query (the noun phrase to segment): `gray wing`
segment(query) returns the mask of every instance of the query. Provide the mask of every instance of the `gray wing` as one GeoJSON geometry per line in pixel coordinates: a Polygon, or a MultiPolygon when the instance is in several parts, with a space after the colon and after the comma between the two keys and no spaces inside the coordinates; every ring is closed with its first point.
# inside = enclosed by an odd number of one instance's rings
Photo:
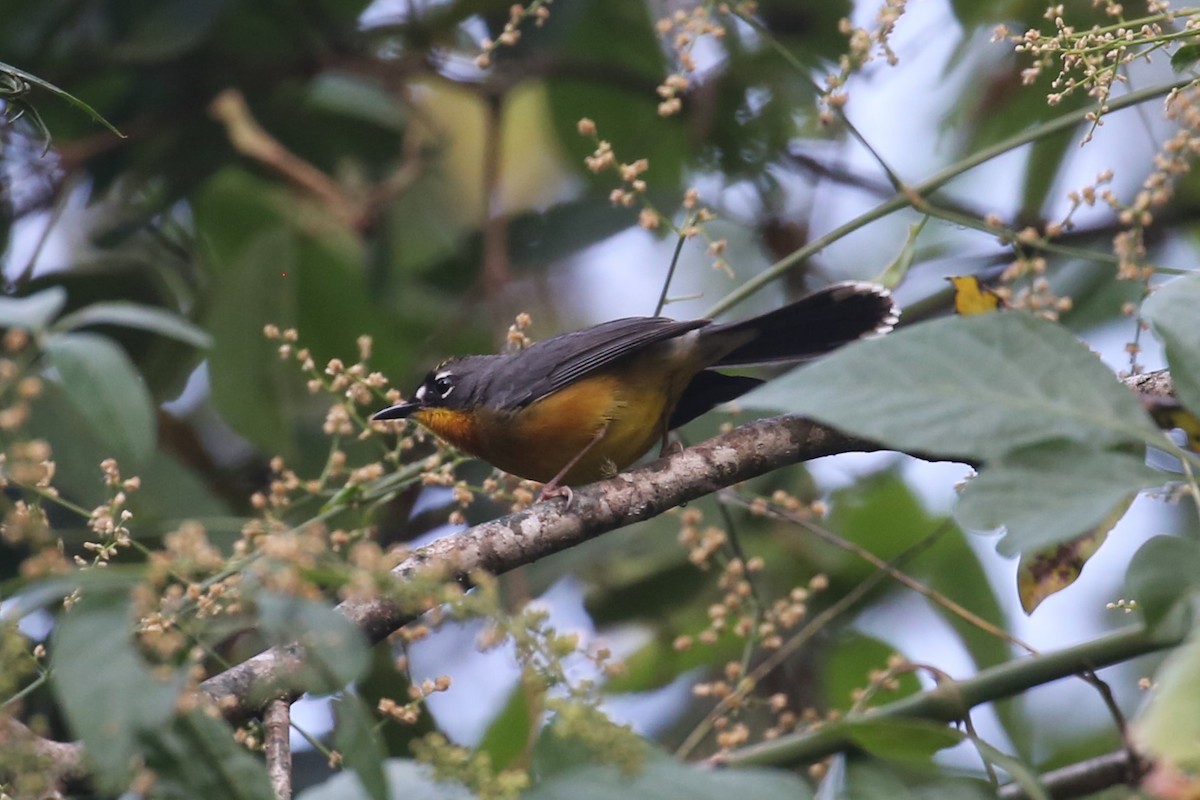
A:
{"type": "Polygon", "coordinates": [[[611,321],[585,329],[547,339],[507,358],[503,372],[514,379],[508,387],[493,386],[493,398],[499,400],[502,407],[513,409],[525,406],[654,343],[668,339],[709,324],[709,320],[678,321],[660,317],[630,317],[611,321]]]}

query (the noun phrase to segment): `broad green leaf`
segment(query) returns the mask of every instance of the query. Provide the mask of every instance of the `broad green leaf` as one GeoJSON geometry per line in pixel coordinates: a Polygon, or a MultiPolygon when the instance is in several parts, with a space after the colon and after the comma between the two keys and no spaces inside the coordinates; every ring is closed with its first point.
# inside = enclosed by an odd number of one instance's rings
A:
{"type": "Polygon", "coordinates": [[[152,769],[156,777],[152,797],[174,800],[191,800],[195,798],[219,798],[231,800],[274,800],[275,796],[263,762],[236,741],[229,724],[202,711],[191,711],[172,720],[170,724],[145,735],[146,765],[152,769]]]}
{"type": "Polygon", "coordinates": [[[521,796],[523,800],[628,800],[644,798],[658,800],[728,800],[733,797],[743,800],[801,800],[812,796],[805,782],[793,774],[782,770],[752,769],[713,770],[680,763],[662,756],[649,759],[640,773],[625,776],[614,766],[587,764],[554,775],[521,796]]]}
{"type": "Polygon", "coordinates": [[[335,721],[332,745],[342,756],[345,768],[354,771],[369,800],[389,800],[388,783],[383,766],[386,759],[386,754],[376,733],[376,720],[358,696],[353,694],[344,694],[334,701],[333,710],[335,721]]]}
{"type": "Polygon", "coordinates": [[[1200,316],[1200,271],[1175,279],[1160,287],[1149,296],[1142,306],[1142,315],[1150,324],[1155,334],[1164,344],[1168,363],[1177,396],[1184,406],[1200,414],[1200,324],[1196,324],[1200,316]]]}
{"type": "Polygon", "coordinates": [[[19,619],[35,611],[52,605],[56,606],[67,596],[75,591],[107,597],[117,592],[128,592],[144,578],[144,574],[139,567],[114,565],[107,568],[70,573],[61,577],[43,578],[24,587],[4,600],[5,616],[12,619],[19,619]]]}
{"type": "Polygon", "coordinates": [[[292,236],[281,227],[266,231],[233,258],[230,271],[220,280],[206,325],[215,335],[208,363],[213,400],[224,419],[236,430],[267,451],[294,457],[295,448],[288,422],[294,408],[301,373],[291,364],[282,363],[276,354],[277,345],[263,337],[263,325],[269,323],[285,327],[293,325],[296,317],[295,278],[296,247],[292,236]]]}
{"type": "MultiPolygon", "coordinates": [[[[476,749],[489,754],[493,768],[500,770],[507,768],[525,752],[531,739],[535,718],[532,705],[539,702],[535,694],[522,682],[518,682],[505,705],[492,721],[476,749]]],[[[535,720],[540,724],[541,720],[540,716],[535,720]]]]}
{"type": "Polygon", "coordinates": [[[67,333],[48,336],[44,346],[46,361],[54,370],[72,405],[100,440],[127,469],[135,469],[149,458],[155,448],[156,436],[155,406],[143,379],[123,349],[106,337],[89,333],[67,333]]]}
{"type": "Polygon", "coordinates": [[[965,527],[980,530],[1007,529],[997,548],[1004,555],[1013,555],[1069,541],[1102,524],[1119,505],[1141,490],[1166,483],[1166,475],[1145,465],[1142,457],[1116,451],[1102,450],[1066,442],[1039,445],[1017,452],[986,468],[965,486],[955,511],[956,520],[965,527]]]}
{"type": "MultiPolygon", "coordinates": [[[[578,120],[586,116],[596,121],[599,139],[610,142],[619,160],[627,162],[647,158],[651,167],[645,178],[654,191],[671,191],[678,183],[691,146],[679,116],[665,118],[658,113],[660,98],[627,82],[597,81],[581,73],[564,72],[551,76],[547,83],[553,126],[571,164],[583,172],[583,158],[595,149],[595,142],[578,134],[578,120]]],[[[594,68],[614,67],[634,80],[660,81],[666,66],[649,7],[640,3],[615,3],[608,0],[577,0],[560,8],[554,24],[545,26],[542,33],[561,57],[593,63],[594,68]]],[[[611,187],[608,176],[598,178],[606,194],[611,187]]],[[[637,214],[631,213],[629,219],[631,225],[637,214]]]]}
{"type": "MultiPolygon", "coordinates": [[[[206,257],[216,277],[206,327],[215,338],[207,359],[213,399],[222,416],[236,431],[268,452],[283,454],[291,463],[313,452],[303,447],[305,437],[320,438],[319,407],[303,389],[304,375],[296,363],[279,358],[278,344],[263,337],[264,324],[297,328],[318,365],[335,356],[350,364],[357,359],[356,337],[367,332],[374,339],[373,367],[399,372],[399,354],[406,352],[417,333],[402,319],[394,320],[380,313],[364,281],[361,244],[346,227],[309,203],[298,203],[292,195],[232,168],[212,178],[196,202],[197,223],[208,246],[206,257]]],[[[326,442],[320,448],[323,461],[326,442]]]]}
{"type": "MultiPolygon", "coordinates": [[[[934,516],[927,511],[901,476],[892,470],[862,478],[846,488],[835,491],[830,498],[831,512],[824,526],[865,549],[881,559],[891,560],[926,537],[944,523],[944,518],[934,516]]],[[[814,543],[811,557],[815,557],[814,567],[847,590],[877,571],[877,567],[857,555],[829,545],[814,543]]],[[[884,589],[898,586],[893,580],[884,584],[884,589]]]]}
{"type": "Polygon", "coordinates": [[[21,329],[35,333],[45,330],[66,305],[68,292],[61,287],[55,286],[24,297],[10,297],[0,296],[0,327],[21,329]]]}
{"type": "Polygon", "coordinates": [[[897,718],[881,718],[854,723],[848,733],[856,744],[874,755],[894,761],[926,763],[940,750],[957,745],[965,739],[964,734],[946,725],[926,720],[897,718]]]}
{"type": "Polygon", "coordinates": [[[165,681],[142,660],[132,640],[132,606],[127,590],[87,592],[71,611],[61,614],[51,640],[51,685],[73,735],[82,739],[96,773],[97,784],[105,791],[115,793],[127,787],[134,761],[142,754],[142,737],[158,733],[171,717],[184,677],[176,673],[165,681]]]}
{"type": "MultiPolygon", "coordinates": [[[[475,800],[475,795],[461,785],[436,781],[432,775],[432,769],[427,765],[408,760],[388,759],[383,765],[388,787],[387,797],[391,800],[475,800]]],[[[296,800],[374,800],[363,788],[356,775],[349,773],[341,773],[297,795],[296,800]]]]}
{"type": "Polygon", "coordinates": [[[835,772],[823,780],[819,796],[824,797],[851,798],[855,800],[874,800],[881,797],[890,800],[920,800],[920,796],[901,776],[902,770],[901,765],[864,755],[858,756],[842,754],[834,757],[830,764],[841,765],[841,775],[835,772]]]}
{"type": "Polygon", "coordinates": [[[1081,536],[1066,542],[1022,553],[1019,561],[1017,579],[1018,595],[1025,614],[1031,614],[1044,599],[1068,587],[1078,579],[1085,564],[1099,549],[1112,529],[1128,510],[1135,497],[1131,495],[1116,505],[1105,519],[1097,526],[1081,536]]]}
{"type": "Polygon", "coordinates": [[[349,117],[363,120],[387,129],[403,132],[408,122],[408,116],[404,105],[380,83],[364,76],[347,73],[324,71],[315,77],[309,88],[308,102],[325,110],[349,117]]]}
{"type": "Polygon", "coordinates": [[[131,302],[117,301],[95,303],[65,315],[57,320],[53,326],[55,331],[69,331],[95,325],[111,325],[141,329],[166,336],[202,349],[208,348],[212,342],[211,336],[193,323],[177,314],[164,309],[131,302]]]}
{"type": "Polygon", "coordinates": [[[306,650],[304,668],[289,677],[293,685],[316,694],[338,691],[359,677],[369,664],[369,647],[361,631],[342,615],[325,603],[272,593],[262,593],[257,598],[258,615],[262,633],[272,645],[285,645],[298,641],[306,650]]]}
{"type": "Polygon", "coordinates": [[[780,410],[807,416],[851,434],[871,439],[893,448],[948,458],[988,460],[1033,443],[1063,438],[1096,445],[1162,440],[1161,436],[1136,399],[1082,343],[1060,325],[1023,313],[1006,313],[944,319],[913,326],[881,338],[852,344],[825,358],[767,383],[738,401],[745,407],[780,410]]]}
{"type": "Polygon", "coordinates": [[[1181,647],[1170,655],[1158,670],[1153,696],[1134,726],[1135,739],[1141,751],[1153,759],[1160,759],[1176,769],[1189,772],[1200,770],[1200,706],[1200,635],[1193,634],[1181,647]]]}
{"type": "Polygon", "coordinates": [[[1126,589],[1130,598],[1135,601],[1148,624],[1155,625],[1162,621],[1173,609],[1200,593],[1200,543],[1190,539],[1161,535],[1147,540],[1133,556],[1126,573],[1126,589]]]}
{"type": "Polygon", "coordinates": [[[1170,63],[1173,69],[1180,72],[1194,68],[1200,60],[1200,44],[1185,44],[1172,54],[1170,63]]]}

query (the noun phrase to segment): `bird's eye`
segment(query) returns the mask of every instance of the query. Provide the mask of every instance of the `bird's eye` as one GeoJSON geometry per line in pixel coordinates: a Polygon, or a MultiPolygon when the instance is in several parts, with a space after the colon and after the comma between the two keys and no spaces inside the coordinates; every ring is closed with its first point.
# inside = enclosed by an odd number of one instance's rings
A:
{"type": "Polygon", "coordinates": [[[450,394],[454,387],[453,380],[448,376],[444,375],[436,378],[433,383],[433,387],[438,397],[444,399],[450,394]]]}

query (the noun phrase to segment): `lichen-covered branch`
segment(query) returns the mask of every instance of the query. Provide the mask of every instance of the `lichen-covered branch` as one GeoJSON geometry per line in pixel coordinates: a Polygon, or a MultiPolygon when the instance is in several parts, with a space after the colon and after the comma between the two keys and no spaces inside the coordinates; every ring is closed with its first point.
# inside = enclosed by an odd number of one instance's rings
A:
{"type": "MultiPolygon", "coordinates": [[[[392,571],[398,581],[409,580],[424,570],[464,580],[477,570],[498,575],[611,531],[655,516],[681,504],[745,480],[800,461],[843,452],[878,450],[879,446],[847,436],[802,418],[786,416],[752,422],[684,451],[576,490],[569,509],[564,511],[565,500],[558,498],[498,519],[483,523],[418,549],[392,571]]],[[[301,668],[305,654],[299,644],[270,649],[205,681],[200,688],[216,702],[226,718],[236,722],[257,714],[267,700],[289,690],[288,677],[301,668]]],[[[386,598],[341,603],[338,609],[374,642],[381,641],[427,608],[406,609],[386,598]]]]}

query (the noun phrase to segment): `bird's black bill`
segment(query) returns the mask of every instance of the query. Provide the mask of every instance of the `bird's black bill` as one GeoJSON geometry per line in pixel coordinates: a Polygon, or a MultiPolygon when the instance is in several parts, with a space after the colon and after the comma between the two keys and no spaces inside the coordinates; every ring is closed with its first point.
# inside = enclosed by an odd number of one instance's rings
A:
{"type": "Polygon", "coordinates": [[[407,401],[402,403],[388,407],[378,412],[372,416],[371,420],[385,420],[406,419],[415,411],[420,407],[419,403],[412,401],[407,401]]]}

